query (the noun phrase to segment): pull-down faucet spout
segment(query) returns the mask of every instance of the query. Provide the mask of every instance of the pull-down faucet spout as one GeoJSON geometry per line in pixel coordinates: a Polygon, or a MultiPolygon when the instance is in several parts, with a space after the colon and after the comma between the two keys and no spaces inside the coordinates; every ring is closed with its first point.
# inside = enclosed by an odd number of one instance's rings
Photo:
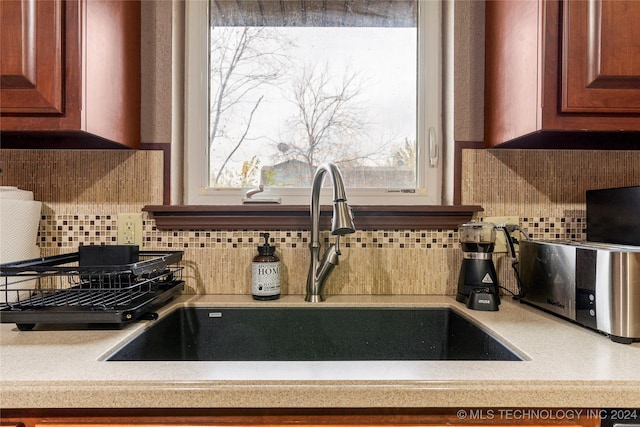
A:
{"type": "Polygon", "coordinates": [[[322,293],[326,280],[333,269],[338,263],[340,253],[339,244],[339,236],[355,232],[351,210],[347,203],[345,188],[342,176],[336,165],[332,163],[325,163],[317,168],[313,181],[310,210],[311,218],[311,240],[310,244],[311,258],[307,282],[307,293],[304,301],[313,302],[320,302],[324,300],[322,293]],[[331,229],[331,233],[336,236],[336,241],[326,250],[321,259],[320,254],[319,223],[319,198],[324,179],[327,172],[331,179],[333,187],[333,215],[331,229]]]}

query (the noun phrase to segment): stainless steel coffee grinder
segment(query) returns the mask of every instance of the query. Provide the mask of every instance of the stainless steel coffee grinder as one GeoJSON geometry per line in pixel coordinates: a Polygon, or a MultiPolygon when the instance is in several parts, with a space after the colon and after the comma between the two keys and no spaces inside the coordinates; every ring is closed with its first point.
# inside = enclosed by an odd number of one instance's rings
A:
{"type": "Polygon", "coordinates": [[[470,222],[459,226],[458,232],[463,254],[463,259],[460,271],[456,300],[466,304],[469,309],[488,311],[497,311],[500,303],[498,282],[495,268],[492,258],[496,236],[496,228],[494,224],[485,222],[470,222]]]}

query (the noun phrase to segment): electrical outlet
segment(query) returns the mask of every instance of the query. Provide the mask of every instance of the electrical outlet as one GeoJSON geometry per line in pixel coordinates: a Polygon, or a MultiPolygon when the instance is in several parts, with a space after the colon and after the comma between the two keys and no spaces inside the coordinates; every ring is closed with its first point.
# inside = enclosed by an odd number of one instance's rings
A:
{"type": "MultiPolygon", "coordinates": [[[[497,216],[495,217],[487,217],[483,218],[483,222],[489,222],[497,225],[500,224],[512,224],[519,225],[519,217],[515,216],[497,216]]],[[[494,253],[506,253],[508,252],[507,248],[506,237],[503,231],[499,230],[496,230],[496,240],[494,248],[494,253]]],[[[515,231],[511,233],[512,237],[519,239],[519,231],[515,231]]],[[[516,251],[519,246],[515,246],[516,251]]]]}
{"type": "Polygon", "coordinates": [[[120,213],[117,218],[117,243],[121,245],[138,245],[141,249],[143,241],[143,222],[141,213],[120,213]]]}

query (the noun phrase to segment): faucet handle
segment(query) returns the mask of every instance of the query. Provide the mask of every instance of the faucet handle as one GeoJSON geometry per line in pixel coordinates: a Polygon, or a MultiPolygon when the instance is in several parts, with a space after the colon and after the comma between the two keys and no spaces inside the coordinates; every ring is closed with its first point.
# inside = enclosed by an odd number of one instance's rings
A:
{"type": "MultiPolygon", "coordinates": [[[[343,255],[341,253],[339,243],[340,245],[340,235],[336,235],[335,238],[335,242],[332,246],[334,247],[334,251],[336,255],[337,256],[343,255]]],[[[337,258],[336,259],[336,264],[337,262],[337,258]]]]}

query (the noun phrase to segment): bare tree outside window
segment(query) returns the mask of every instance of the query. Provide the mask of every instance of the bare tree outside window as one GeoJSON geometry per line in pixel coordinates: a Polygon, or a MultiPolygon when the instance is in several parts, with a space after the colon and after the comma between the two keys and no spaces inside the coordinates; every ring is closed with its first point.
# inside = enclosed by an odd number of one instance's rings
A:
{"type": "Polygon", "coordinates": [[[359,187],[410,188],[416,185],[416,26],[398,28],[381,20],[375,25],[353,25],[363,23],[360,18],[343,21],[340,27],[325,27],[321,25],[277,26],[212,25],[210,35],[210,77],[209,180],[211,187],[254,187],[260,184],[275,187],[308,187],[315,168],[324,161],[339,163],[348,186],[359,187]]]}
{"type": "Polygon", "coordinates": [[[259,161],[256,156],[243,160],[239,171],[228,170],[227,166],[240,147],[246,142],[256,138],[251,131],[254,117],[263,102],[265,86],[277,84],[283,75],[288,62],[283,50],[289,42],[275,31],[262,27],[221,27],[212,32],[211,38],[210,69],[211,89],[210,98],[209,157],[222,161],[211,163],[211,185],[247,185],[248,171],[254,171],[259,161]],[[240,117],[239,121],[233,119],[240,117]]]}
{"type": "Polygon", "coordinates": [[[360,101],[362,89],[359,73],[344,70],[341,78],[333,73],[330,65],[326,63],[321,67],[316,64],[301,67],[298,75],[294,77],[286,98],[294,105],[296,112],[288,121],[288,131],[277,147],[282,154],[283,161],[289,162],[300,161],[300,180],[297,184],[308,186],[317,165],[331,160],[342,166],[357,165],[359,161],[374,156],[374,151],[363,152],[358,145],[358,139],[368,139],[366,132],[367,122],[367,112],[365,107],[360,101]]]}

